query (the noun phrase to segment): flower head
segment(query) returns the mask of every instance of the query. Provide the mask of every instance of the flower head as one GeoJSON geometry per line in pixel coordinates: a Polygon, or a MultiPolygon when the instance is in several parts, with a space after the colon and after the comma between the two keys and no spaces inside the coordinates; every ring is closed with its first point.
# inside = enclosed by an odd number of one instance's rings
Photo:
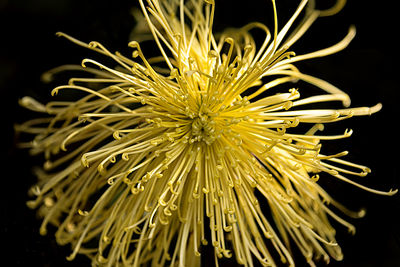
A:
{"type": "Polygon", "coordinates": [[[202,247],[209,244],[214,247],[216,263],[220,257],[234,257],[238,263],[253,267],[254,258],[266,265],[275,265],[277,259],[271,255],[278,254],[280,261],[294,265],[288,246],[293,241],[311,265],[317,257],[341,259],[342,255],[329,220],[334,220],[354,231],[354,227],[331,210],[332,206],[353,217],[362,217],[363,211],[351,212],[331,198],[318,183],[319,175],[328,175],[377,194],[390,195],[396,191],[383,192],[368,188],[351,180],[347,175],[364,176],[371,171],[366,167],[341,159],[349,152],[345,151],[332,155],[321,154],[322,141],[350,137],[352,130],[336,135],[320,135],[324,124],[377,112],[382,106],[350,108],[350,97],[332,84],[301,72],[294,64],[299,61],[332,54],[345,48],[356,34],[353,26],[342,41],[328,48],[297,56],[290,49],[319,16],[332,15],[340,10],[345,1],[340,1],[331,9],[322,11],[314,8],[314,1],[301,1],[292,17],[279,30],[276,7],[273,0],[274,29],[255,22],[238,29],[230,29],[215,36],[212,32],[215,4],[212,0],[177,1],[139,0],[143,15],[161,56],[147,58],[137,41],[130,42],[133,57],[111,52],[97,42],[83,43],[63,33],[57,33],[77,44],[98,52],[115,60],[119,66],[113,69],[91,59],[84,59],[81,66],[63,66],[47,73],[47,79],[56,72],[68,69],[79,69],[93,76],[70,79],[69,84],[56,87],[51,94],[60,94],[68,90],[82,91],[85,95],[75,101],[54,101],[44,105],[27,96],[20,101],[22,105],[35,111],[47,113],[48,117],[33,120],[19,126],[19,130],[37,135],[29,145],[34,154],[43,153],[46,159],[43,169],[36,170],[40,181],[31,191],[37,198],[29,202],[30,207],[38,207],[43,219],[41,233],[45,233],[48,222],[57,226],[56,238],[58,243],[73,245],[72,260],[77,253],[87,254],[95,264],[107,266],[140,266],[145,263],[153,265],[199,266],[202,247]],[[321,94],[301,98],[301,88],[294,87],[299,79],[321,89],[321,94]],[[314,103],[342,101],[344,109],[314,109],[314,103]],[[265,40],[258,46],[251,33],[255,28],[265,33],[265,40]],[[309,129],[301,133],[294,128],[304,124],[309,129]],[[304,17],[297,27],[293,26],[299,16],[304,17]],[[276,86],[287,88],[276,93],[276,86]]]}

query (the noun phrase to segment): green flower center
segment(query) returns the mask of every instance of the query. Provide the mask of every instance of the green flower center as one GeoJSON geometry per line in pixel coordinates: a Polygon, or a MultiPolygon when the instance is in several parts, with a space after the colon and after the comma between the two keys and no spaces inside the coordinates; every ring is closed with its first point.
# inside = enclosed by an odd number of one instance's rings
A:
{"type": "Polygon", "coordinates": [[[195,141],[203,141],[208,145],[212,144],[219,135],[216,129],[216,122],[211,118],[206,115],[199,115],[199,117],[194,118],[193,122],[192,123],[192,135],[194,140],[195,138],[195,141]]]}

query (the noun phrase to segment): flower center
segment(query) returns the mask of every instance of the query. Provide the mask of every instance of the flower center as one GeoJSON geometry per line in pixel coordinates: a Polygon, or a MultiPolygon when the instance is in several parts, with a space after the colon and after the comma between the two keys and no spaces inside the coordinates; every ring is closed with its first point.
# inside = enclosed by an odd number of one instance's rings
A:
{"type": "Polygon", "coordinates": [[[192,125],[192,136],[195,141],[203,141],[208,145],[212,144],[214,141],[218,136],[218,134],[216,130],[216,122],[211,118],[210,118],[206,115],[199,115],[199,117],[197,117],[193,120],[192,125]]]}

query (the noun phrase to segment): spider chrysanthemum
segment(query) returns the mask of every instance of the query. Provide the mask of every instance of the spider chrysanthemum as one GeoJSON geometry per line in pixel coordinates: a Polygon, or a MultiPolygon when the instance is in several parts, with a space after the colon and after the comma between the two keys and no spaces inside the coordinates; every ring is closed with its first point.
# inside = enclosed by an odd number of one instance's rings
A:
{"type": "MultiPolygon", "coordinates": [[[[110,52],[98,42],[83,43],[63,33],[59,35],[111,58],[119,65],[112,69],[92,59],[84,59],[81,66],[63,66],[46,75],[68,69],[80,69],[93,76],[71,79],[69,83],[55,88],[51,94],[65,94],[71,90],[82,91],[85,95],[75,101],[56,101],[43,105],[28,97],[21,99],[21,105],[49,115],[45,118],[35,119],[18,126],[18,130],[36,135],[33,142],[26,144],[34,154],[43,153],[46,159],[43,168],[36,170],[40,182],[30,191],[37,197],[28,203],[32,207],[40,206],[39,213],[44,217],[40,233],[45,233],[49,223],[57,226],[56,239],[59,244],[70,244],[73,249],[70,260],[78,253],[89,255],[95,265],[106,266],[166,266],[198,266],[203,245],[213,246],[216,265],[221,257],[234,257],[238,263],[252,267],[256,261],[273,266],[279,261],[294,265],[288,244],[295,244],[310,264],[317,258],[341,260],[342,254],[330,222],[334,220],[354,231],[354,227],[332,211],[331,207],[353,217],[360,217],[364,213],[349,211],[330,197],[317,183],[320,172],[377,194],[390,195],[396,191],[383,192],[364,187],[347,176],[365,176],[370,170],[366,167],[342,159],[348,151],[330,155],[321,154],[322,141],[350,137],[352,130],[336,135],[320,135],[324,124],[378,111],[382,106],[351,108],[349,96],[328,82],[301,72],[294,64],[299,61],[332,54],[345,48],[356,34],[353,26],[342,41],[328,48],[302,55],[295,55],[290,49],[319,16],[332,15],[342,8],[344,1],[338,1],[334,7],[323,11],[315,9],[315,2],[302,0],[291,17],[282,27],[278,26],[275,2],[272,0],[274,23],[272,30],[260,23],[251,23],[238,29],[229,29],[217,35],[212,34],[215,1],[139,0],[143,15],[140,26],[146,25],[161,55],[147,59],[138,41],[128,43],[133,50],[132,57],[110,52]],[[298,79],[322,90],[320,94],[301,98],[301,88],[295,88],[298,79]],[[344,109],[315,109],[313,103],[342,101],[344,109]],[[262,31],[266,37],[259,45],[252,36],[252,30],[262,31]],[[300,125],[306,130],[302,133],[293,129],[300,125]]],[[[149,37],[143,31],[137,38],[149,37]]]]}

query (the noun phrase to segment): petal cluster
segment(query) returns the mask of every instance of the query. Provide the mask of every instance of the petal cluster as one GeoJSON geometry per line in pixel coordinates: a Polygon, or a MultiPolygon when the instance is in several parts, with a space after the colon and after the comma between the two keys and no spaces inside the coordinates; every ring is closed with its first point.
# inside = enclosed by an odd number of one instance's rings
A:
{"type": "Polygon", "coordinates": [[[40,232],[44,234],[49,223],[57,226],[56,239],[59,244],[71,244],[73,251],[69,259],[73,259],[77,253],[88,255],[96,266],[141,266],[146,263],[155,266],[199,266],[203,246],[208,244],[214,247],[215,260],[232,257],[245,266],[253,266],[255,261],[273,266],[279,261],[294,265],[288,246],[293,242],[312,266],[315,258],[339,260],[343,257],[330,221],[335,220],[354,233],[354,227],[336,214],[332,207],[351,217],[362,217],[364,212],[349,211],[330,197],[318,183],[319,175],[328,175],[377,194],[390,195],[396,191],[382,192],[358,184],[346,176],[364,176],[371,171],[366,167],[341,159],[348,154],[346,150],[333,155],[321,154],[322,141],[349,137],[353,131],[348,129],[338,135],[320,135],[324,124],[362,115],[369,115],[379,110],[382,106],[350,108],[350,99],[347,94],[328,82],[301,72],[294,64],[299,61],[333,54],[345,48],[356,34],[352,26],[342,41],[327,48],[297,56],[290,48],[307,30],[319,16],[332,15],[341,9],[344,1],[338,1],[332,9],[322,11],[314,8],[314,1],[301,1],[291,18],[279,30],[276,7],[273,0],[274,26],[272,30],[263,24],[254,22],[237,29],[229,29],[215,36],[212,31],[215,7],[214,1],[140,0],[143,16],[160,55],[148,58],[142,51],[142,43],[135,41],[128,43],[133,51],[130,57],[111,52],[97,42],[84,43],[63,33],[57,33],[73,42],[113,59],[119,66],[112,68],[92,59],[84,59],[81,66],[62,66],[47,73],[47,78],[67,69],[81,70],[89,75],[71,79],[67,85],[58,86],[52,92],[53,96],[79,90],[81,96],[75,101],[53,101],[44,105],[28,97],[21,99],[22,106],[49,115],[19,125],[17,130],[35,135],[32,142],[26,144],[33,154],[44,154],[46,160],[43,167],[37,170],[39,182],[30,192],[37,197],[28,203],[32,207],[39,207],[39,213],[44,218],[40,232]],[[295,83],[300,80],[319,88],[322,93],[303,98],[295,83]],[[344,109],[314,109],[313,103],[342,101],[344,109]],[[265,33],[265,39],[258,45],[251,33],[254,29],[265,33]],[[295,129],[303,125],[304,132],[295,129]]]}

